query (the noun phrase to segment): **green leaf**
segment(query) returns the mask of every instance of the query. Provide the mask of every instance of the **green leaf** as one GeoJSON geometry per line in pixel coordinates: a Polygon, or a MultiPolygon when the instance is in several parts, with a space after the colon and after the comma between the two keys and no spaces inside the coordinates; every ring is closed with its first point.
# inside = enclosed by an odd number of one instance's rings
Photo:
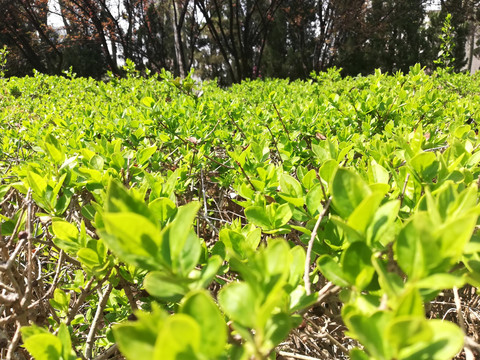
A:
{"type": "Polygon", "coordinates": [[[104,163],[104,158],[98,155],[95,155],[90,159],[89,164],[92,169],[102,172],[103,171],[104,163]]]}
{"type": "Polygon", "coordinates": [[[404,227],[401,231],[395,244],[395,251],[399,265],[404,272],[409,276],[409,280],[418,280],[428,275],[428,263],[432,261],[439,261],[434,258],[441,256],[439,247],[435,245],[435,240],[432,234],[434,227],[426,213],[421,212],[415,214],[409,222],[404,227]]]}
{"type": "Polygon", "coordinates": [[[58,140],[52,135],[50,134],[46,136],[45,141],[45,150],[49,156],[50,156],[54,163],[59,164],[63,162],[65,156],[58,142],[58,140]]]}
{"type": "Polygon", "coordinates": [[[433,336],[426,342],[417,343],[400,351],[399,357],[403,360],[431,359],[440,360],[448,360],[453,358],[463,348],[464,335],[461,329],[457,326],[447,321],[439,320],[428,320],[427,323],[433,336]]]}
{"type": "Polygon", "coordinates": [[[375,270],[371,263],[371,259],[372,253],[369,247],[364,242],[354,242],[343,252],[341,261],[343,272],[343,276],[360,291],[366,288],[372,280],[375,270]]]}
{"type": "Polygon", "coordinates": [[[385,246],[394,240],[396,233],[395,224],[400,206],[400,201],[394,200],[386,203],[379,207],[375,213],[366,231],[367,243],[372,246],[379,243],[385,246]]]}
{"type": "Polygon", "coordinates": [[[414,283],[415,286],[420,289],[439,290],[451,289],[454,287],[460,288],[465,285],[466,279],[463,277],[457,275],[446,273],[436,273],[438,274],[433,274],[414,283]]]}
{"type": "Polygon", "coordinates": [[[65,292],[58,288],[57,287],[54,291],[54,295],[53,299],[48,300],[53,308],[66,313],[68,311],[70,300],[70,295],[65,293],[65,292]]]}
{"type": "Polygon", "coordinates": [[[223,228],[219,234],[219,240],[223,243],[228,250],[242,259],[247,259],[247,256],[255,249],[250,249],[246,243],[246,239],[245,235],[233,230],[227,228],[223,228]]]}
{"type": "Polygon", "coordinates": [[[317,266],[318,266],[321,272],[327,279],[333,283],[338,286],[345,287],[349,287],[351,284],[349,280],[347,275],[343,271],[343,270],[340,266],[331,256],[327,255],[323,255],[318,258],[317,262],[317,266]]]}
{"type": "Polygon", "coordinates": [[[143,216],[136,213],[126,212],[121,213],[107,213],[103,214],[103,219],[105,227],[105,231],[100,232],[101,237],[112,251],[123,260],[130,264],[149,270],[161,269],[163,265],[170,263],[170,258],[160,257],[160,248],[162,245],[162,239],[160,235],[160,230],[148,219],[143,216]]]}
{"type": "Polygon", "coordinates": [[[242,282],[230,283],[221,289],[218,296],[218,301],[221,307],[224,311],[231,319],[248,328],[255,328],[257,316],[257,303],[258,297],[247,283],[242,282]]]}
{"type": "Polygon", "coordinates": [[[295,312],[309,307],[317,302],[318,294],[315,292],[309,295],[306,295],[305,287],[298,285],[293,291],[289,293],[289,310],[291,314],[295,312]]]}
{"type": "Polygon", "coordinates": [[[441,253],[443,256],[451,258],[451,263],[456,263],[461,257],[463,253],[465,245],[468,243],[471,238],[477,221],[478,215],[471,212],[455,218],[451,218],[444,224],[438,226],[434,234],[439,238],[441,253]]]}
{"type": "Polygon", "coordinates": [[[278,279],[278,275],[284,276],[285,280],[289,273],[289,270],[292,259],[291,250],[287,242],[283,239],[273,239],[270,240],[267,248],[263,249],[264,261],[263,259],[266,272],[264,275],[267,277],[270,276],[278,279]]]}
{"type": "Polygon", "coordinates": [[[154,356],[155,343],[158,335],[165,321],[168,317],[166,313],[162,310],[154,303],[152,307],[152,312],[148,313],[137,310],[136,314],[138,321],[133,322],[129,321],[113,326],[113,330],[115,341],[123,355],[129,360],[143,359],[148,360],[152,360],[154,356]]]}
{"type": "Polygon", "coordinates": [[[265,350],[269,350],[275,347],[287,337],[292,327],[291,316],[287,314],[283,313],[278,313],[270,317],[267,322],[265,328],[265,342],[264,346],[265,350]]]}
{"type": "Polygon", "coordinates": [[[145,148],[137,152],[137,161],[139,165],[144,165],[156,151],[157,150],[157,146],[155,145],[152,146],[147,148],[145,148]]]}
{"type": "Polygon", "coordinates": [[[225,321],[217,306],[209,295],[204,291],[190,292],[184,299],[179,311],[190,316],[200,325],[201,330],[199,352],[206,356],[207,358],[212,359],[217,357],[223,353],[227,340],[227,334],[225,321]]]}
{"type": "Polygon", "coordinates": [[[47,182],[43,177],[32,171],[27,171],[27,179],[29,187],[31,188],[34,193],[40,197],[44,197],[47,187],[47,182]]]}
{"type": "Polygon", "coordinates": [[[348,316],[343,316],[344,320],[348,327],[351,336],[360,341],[371,356],[380,359],[390,359],[392,350],[385,338],[384,333],[391,318],[391,314],[382,311],[378,311],[369,316],[361,314],[355,314],[348,316]]]}
{"type": "Polygon", "coordinates": [[[250,206],[245,209],[245,217],[246,215],[248,221],[253,224],[267,230],[271,229],[271,221],[266,212],[266,210],[264,207],[256,206],[250,206]]]}
{"type": "Polygon", "coordinates": [[[395,299],[396,301],[395,316],[414,316],[424,318],[425,312],[422,299],[418,290],[414,287],[410,287],[410,288],[405,290],[405,291],[399,298],[395,299]]]}
{"type": "Polygon", "coordinates": [[[154,346],[157,334],[152,332],[148,327],[140,323],[127,322],[127,323],[116,325],[113,329],[115,340],[122,354],[129,360],[134,360],[140,358],[147,360],[153,359],[154,351],[154,346]]]}
{"type": "Polygon", "coordinates": [[[350,243],[352,243],[358,241],[365,241],[365,236],[352,227],[345,221],[341,218],[335,215],[331,215],[330,219],[332,224],[335,224],[338,229],[342,231],[345,236],[345,239],[350,243]]]}
{"type": "Polygon", "coordinates": [[[163,326],[155,344],[154,355],[153,360],[194,360],[199,358],[195,355],[199,353],[201,338],[201,328],[193,318],[185,314],[178,314],[168,317],[163,326]]]}
{"type": "Polygon", "coordinates": [[[301,246],[296,246],[290,250],[292,257],[292,262],[290,266],[290,269],[288,281],[289,285],[295,288],[301,280],[303,276],[305,267],[306,256],[305,251],[301,246]]]}
{"type": "Polygon", "coordinates": [[[83,248],[78,251],[77,256],[79,260],[86,268],[95,273],[97,272],[101,272],[101,270],[104,264],[103,259],[98,253],[98,252],[90,248],[83,248]]]}
{"type": "Polygon", "coordinates": [[[307,194],[306,198],[306,202],[308,213],[312,216],[313,216],[318,212],[320,212],[323,207],[322,203],[321,202],[324,196],[323,197],[323,192],[322,187],[319,183],[312,188],[310,190],[307,194]]]}
{"type": "Polygon", "coordinates": [[[397,358],[404,358],[398,355],[405,348],[411,345],[421,343],[426,343],[430,342],[433,335],[433,332],[427,321],[423,316],[403,316],[396,318],[390,323],[385,332],[385,338],[391,345],[397,358]]]}
{"type": "Polygon", "coordinates": [[[310,170],[301,177],[300,172],[300,167],[297,171],[297,175],[298,179],[300,179],[302,184],[306,189],[311,190],[316,183],[318,183],[316,171],[313,169],[310,170]]]}
{"type": "Polygon", "coordinates": [[[283,173],[280,177],[280,187],[282,192],[287,195],[293,198],[301,198],[303,197],[303,193],[301,184],[294,178],[291,176],[287,174],[283,173]]]}
{"type": "Polygon", "coordinates": [[[371,224],[372,219],[385,195],[384,193],[380,192],[374,192],[363,199],[360,203],[354,210],[348,218],[347,224],[362,234],[366,234],[367,227],[371,224]]]}
{"type": "Polygon", "coordinates": [[[21,327],[22,338],[23,340],[24,341],[30,337],[39,334],[50,334],[47,330],[38,326],[34,324],[30,325],[32,326],[25,326],[21,327]]]}
{"type": "Polygon", "coordinates": [[[245,248],[250,250],[251,251],[255,251],[258,247],[260,243],[261,239],[261,229],[257,228],[256,228],[252,225],[250,230],[247,235],[245,239],[245,248]]]}
{"type": "Polygon", "coordinates": [[[319,174],[321,178],[324,182],[325,181],[326,185],[330,184],[335,174],[338,167],[338,162],[332,159],[330,159],[323,163],[321,167],[320,166],[319,174]]]}
{"type": "Polygon", "coordinates": [[[52,219],[52,231],[56,237],[52,240],[58,247],[66,252],[71,254],[75,254],[82,247],[86,245],[86,244],[79,241],[78,236],[79,232],[76,226],[66,221],[58,219],[52,219]]]}
{"type": "Polygon", "coordinates": [[[150,108],[151,106],[152,108],[155,103],[155,100],[153,98],[149,97],[145,97],[140,100],[141,104],[145,106],[150,108]]]}
{"type": "Polygon", "coordinates": [[[330,187],[332,195],[332,203],[335,210],[345,219],[346,219],[352,214],[355,209],[362,201],[366,197],[372,192],[366,183],[357,173],[347,169],[338,168],[331,182],[330,187]]]}
{"type": "Polygon", "coordinates": [[[435,153],[431,152],[423,152],[414,156],[410,161],[410,165],[413,169],[420,177],[423,181],[430,181],[437,175],[439,168],[439,163],[436,159],[435,153]]]}
{"type": "Polygon", "coordinates": [[[58,360],[62,358],[62,344],[60,339],[52,334],[48,333],[43,334],[37,334],[29,337],[24,341],[24,345],[27,350],[32,356],[36,360],[58,360]]]}
{"type": "Polygon", "coordinates": [[[315,144],[312,144],[312,150],[314,154],[320,163],[324,163],[328,160],[331,159],[331,155],[325,149],[319,145],[315,144]]]}
{"type": "Polygon", "coordinates": [[[274,219],[273,226],[274,229],[278,229],[282,227],[284,225],[288,223],[292,216],[292,212],[291,208],[289,204],[283,204],[277,207],[274,207],[275,203],[270,205],[268,205],[273,207],[274,217],[272,218],[274,219]]]}
{"type": "Polygon", "coordinates": [[[296,207],[300,207],[299,208],[303,207],[304,203],[304,201],[303,197],[294,197],[286,195],[282,193],[279,193],[278,196],[289,203],[296,207]]]}
{"type": "Polygon", "coordinates": [[[369,177],[371,182],[373,183],[377,183],[388,184],[390,176],[389,173],[383,166],[379,165],[376,161],[372,159],[369,166],[368,171],[369,177]]]}
{"type": "Polygon", "coordinates": [[[187,242],[190,244],[198,240],[192,240],[192,226],[200,205],[198,202],[191,202],[183,206],[179,207],[175,219],[162,230],[161,237],[163,245],[162,248],[162,252],[164,259],[169,258],[169,262],[173,268],[178,268],[179,259],[182,259],[181,253],[185,251],[184,248],[187,242]]]}
{"type": "Polygon", "coordinates": [[[184,276],[185,278],[192,271],[197,264],[200,258],[202,250],[200,240],[197,236],[193,230],[190,230],[183,248],[180,254],[177,259],[172,258],[172,270],[176,273],[184,276]]]}
{"type": "Polygon", "coordinates": [[[62,344],[62,352],[63,358],[64,360],[75,359],[75,356],[72,350],[72,345],[70,335],[68,328],[65,324],[66,323],[61,323],[58,330],[58,337],[60,340],[62,344]]]}
{"type": "Polygon", "coordinates": [[[385,263],[374,255],[372,255],[372,263],[378,275],[378,281],[382,290],[391,298],[399,297],[404,287],[404,282],[402,278],[398,274],[387,271],[385,263]]]}
{"type": "Polygon", "coordinates": [[[207,264],[201,271],[201,273],[199,285],[200,288],[206,288],[217,274],[218,271],[222,265],[223,261],[223,258],[219,255],[212,255],[209,259],[207,264]]]}
{"type": "Polygon", "coordinates": [[[110,179],[107,189],[107,197],[105,203],[105,212],[110,213],[129,212],[144,216],[146,218],[154,221],[149,210],[148,209],[143,200],[137,199],[132,196],[124,187],[122,184],[115,180],[110,179]]]}
{"type": "Polygon", "coordinates": [[[148,207],[154,217],[159,221],[161,225],[165,225],[167,221],[171,219],[176,213],[176,207],[174,203],[170,199],[163,197],[159,197],[149,203],[148,207]]]}
{"type": "Polygon", "coordinates": [[[349,351],[350,360],[371,360],[371,358],[363,351],[357,348],[354,348],[349,351]]]}
{"type": "Polygon", "coordinates": [[[170,301],[177,301],[181,299],[188,291],[188,283],[177,278],[159,271],[153,271],[148,273],[144,280],[144,286],[148,293],[158,298],[170,301]]]}

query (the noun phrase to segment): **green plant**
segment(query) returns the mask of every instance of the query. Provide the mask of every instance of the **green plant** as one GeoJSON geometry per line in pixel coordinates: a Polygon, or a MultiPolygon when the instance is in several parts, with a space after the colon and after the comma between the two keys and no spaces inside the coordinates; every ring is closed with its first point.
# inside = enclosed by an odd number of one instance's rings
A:
{"type": "Polygon", "coordinates": [[[369,77],[342,78],[337,70],[315,75],[317,81],[251,80],[224,90],[211,83],[196,84],[191,77],[179,82],[168,73],[144,79],[137,74],[104,82],[70,76],[52,77],[36,73],[34,77],[9,79],[8,87],[22,89],[21,97],[0,97],[0,207],[1,342],[5,333],[6,346],[0,346],[0,357],[12,359],[16,353],[27,358],[102,358],[115,354],[129,358],[266,359],[295,356],[370,359],[453,358],[458,351],[474,351],[476,316],[461,318],[479,298],[474,289],[480,285],[478,178],[480,174],[480,142],[475,128],[480,110],[478,77],[440,72],[442,76],[428,76],[418,64],[405,73],[390,75],[377,71],[369,77]]]}
{"type": "Polygon", "coordinates": [[[447,72],[453,72],[453,62],[456,60],[453,56],[453,51],[455,46],[454,37],[454,29],[451,23],[452,14],[448,13],[445,18],[442,29],[442,33],[439,37],[441,42],[440,47],[440,51],[438,55],[438,59],[433,62],[442,68],[447,72]]]}
{"type": "Polygon", "coordinates": [[[7,59],[9,52],[5,44],[4,46],[1,50],[0,48],[0,78],[4,78],[5,76],[6,71],[7,59]]]}

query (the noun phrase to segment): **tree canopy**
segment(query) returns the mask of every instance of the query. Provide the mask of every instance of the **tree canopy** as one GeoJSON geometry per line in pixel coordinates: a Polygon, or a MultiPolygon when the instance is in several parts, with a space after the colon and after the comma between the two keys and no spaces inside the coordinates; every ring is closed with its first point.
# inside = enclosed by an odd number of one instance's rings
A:
{"type": "Polygon", "coordinates": [[[369,74],[377,67],[387,72],[405,71],[416,62],[433,69],[440,52],[442,27],[447,14],[451,14],[454,69],[458,71],[472,66],[472,55],[478,51],[474,39],[480,16],[479,0],[439,0],[438,9],[433,10],[429,0],[168,0],[0,0],[0,47],[5,45],[10,49],[6,76],[19,76],[30,74],[33,69],[50,74],[60,74],[71,67],[76,75],[100,78],[110,71],[121,76],[121,65],[127,59],[131,59],[139,70],[159,71],[164,68],[183,78],[193,67],[201,78],[217,78],[222,85],[256,77],[305,78],[313,71],[321,71],[333,66],[342,67],[344,75],[369,74]]]}

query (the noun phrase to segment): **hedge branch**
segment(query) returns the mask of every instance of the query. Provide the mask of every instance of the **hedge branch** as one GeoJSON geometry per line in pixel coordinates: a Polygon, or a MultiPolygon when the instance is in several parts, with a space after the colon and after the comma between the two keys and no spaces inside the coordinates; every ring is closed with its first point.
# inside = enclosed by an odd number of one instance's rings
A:
{"type": "Polygon", "coordinates": [[[112,282],[108,282],[108,286],[104,293],[100,299],[95,316],[92,322],[86,342],[85,355],[85,359],[92,359],[92,354],[94,342],[94,337],[98,323],[105,307],[107,303],[109,296],[113,288],[112,282]]]}
{"type": "Polygon", "coordinates": [[[310,272],[310,263],[313,246],[314,241],[320,224],[322,220],[329,208],[332,198],[330,197],[327,202],[322,212],[316,222],[311,235],[308,245],[306,256],[304,275],[304,282],[307,296],[311,294],[311,285],[309,276],[310,272]]]}

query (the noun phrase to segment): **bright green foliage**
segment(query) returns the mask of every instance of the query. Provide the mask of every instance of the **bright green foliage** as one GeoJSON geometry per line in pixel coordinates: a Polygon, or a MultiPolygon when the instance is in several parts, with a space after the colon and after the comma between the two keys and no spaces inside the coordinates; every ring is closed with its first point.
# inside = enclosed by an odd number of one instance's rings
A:
{"type": "Polygon", "coordinates": [[[170,317],[164,312],[156,307],[151,314],[137,313],[139,320],[135,322],[127,322],[114,327],[114,334],[122,353],[126,355],[127,359],[204,359],[218,359],[224,350],[227,338],[226,324],[217,306],[205,291],[196,291],[188,294],[181,303],[178,313],[170,317]]]}
{"type": "Polygon", "coordinates": [[[72,351],[72,347],[70,333],[68,327],[62,323],[58,329],[58,333],[56,336],[34,325],[33,326],[23,327],[21,330],[25,348],[26,348],[33,358],[37,360],[56,360],[60,359],[67,360],[73,360],[77,359],[74,352],[72,351]]]}
{"type": "Polygon", "coordinates": [[[246,357],[253,356],[260,358],[266,358],[271,352],[288,334],[292,328],[298,326],[299,317],[294,316],[294,312],[300,306],[309,304],[314,298],[306,296],[303,289],[299,289],[301,295],[294,293],[302,277],[305,260],[305,253],[301,248],[297,247],[290,249],[286,242],[280,239],[270,240],[267,247],[251,254],[248,260],[241,260],[234,257],[230,259],[231,266],[240,273],[245,281],[228,284],[220,292],[218,296],[219,303],[227,316],[232,319],[235,331],[245,339],[246,357]]]}
{"type": "MultiPolygon", "coordinates": [[[[43,265],[29,276],[40,274],[45,288],[54,284],[47,297],[52,311],[38,327],[25,327],[22,333],[25,347],[36,359],[66,358],[92,350],[93,359],[115,344],[128,359],[272,359],[292,330],[311,314],[309,309],[332,294],[320,292],[328,281],[341,288],[342,318],[350,337],[361,343],[363,349],[338,350],[338,358],[349,352],[352,359],[450,359],[463,347],[463,333],[457,325],[438,319],[426,319],[425,308],[442,291],[480,284],[480,239],[476,231],[479,216],[478,193],[480,154],[477,127],[480,102],[477,76],[444,73],[427,76],[418,64],[406,74],[385,75],[378,71],[369,77],[341,78],[338,70],[313,75],[312,82],[248,81],[224,91],[211,82],[202,84],[202,95],[191,78],[181,83],[166,73],[146,79],[133,72],[126,79],[97,82],[90,79],[48,77],[38,74],[31,78],[7,80],[0,96],[0,144],[2,148],[0,198],[3,207],[0,216],[2,238],[23,247],[14,262],[20,273],[26,268],[28,242],[43,265]],[[28,241],[18,241],[27,229],[28,241]],[[93,341],[85,343],[91,328],[93,341]]],[[[26,308],[45,292],[32,292],[26,308]]]]}
{"type": "Polygon", "coordinates": [[[0,78],[4,78],[5,76],[7,60],[7,55],[8,57],[9,52],[6,46],[5,46],[1,49],[0,50],[0,78]]]}
{"type": "Polygon", "coordinates": [[[438,55],[438,59],[433,62],[448,72],[450,72],[454,69],[452,65],[455,60],[453,56],[453,51],[455,43],[453,36],[453,28],[451,22],[452,14],[448,13],[444,21],[442,29],[442,33],[439,38],[441,39],[440,52],[438,55]]]}

